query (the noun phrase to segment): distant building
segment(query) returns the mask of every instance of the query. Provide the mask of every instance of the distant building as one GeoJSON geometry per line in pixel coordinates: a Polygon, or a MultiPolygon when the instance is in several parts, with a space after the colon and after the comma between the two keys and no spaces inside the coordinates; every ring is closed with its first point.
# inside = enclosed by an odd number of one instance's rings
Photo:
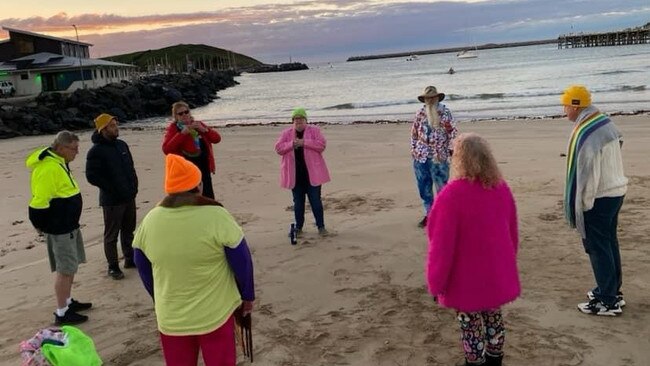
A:
{"type": "Polygon", "coordinates": [[[111,83],[130,78],[136,67],[131,65],[89,58],[89,48],[92,44],[44,35],[18,29],[3,27],[4,30],[9,32],[9,39],[0,42],[0,80],[7,80],[12,82],[16,90],[16,95],[32,95],[44,92],[71,92],[80,88],[97,88],[111,83]]]}

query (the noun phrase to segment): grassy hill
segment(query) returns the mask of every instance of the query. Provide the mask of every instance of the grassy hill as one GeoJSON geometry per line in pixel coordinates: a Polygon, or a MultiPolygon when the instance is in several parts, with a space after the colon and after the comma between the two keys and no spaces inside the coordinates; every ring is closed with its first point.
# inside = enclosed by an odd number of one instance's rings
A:
{"type": "Polygon", "coordinates": [[[132,53],[112,56],[102,58],[105,60],[136,65],[140,71],[163,71],[166,69],[178,72],[187,71],[187,61],[190,61],[195,69],[206,70],[222,70],[233,68],[238,70],[254,68],[263,65],[260,61],[244,55],[227,50],[202,44],[198,45],[190,44],[181,44],[173,46],[167,47],[155,50],[140,51],[132,53]]]}

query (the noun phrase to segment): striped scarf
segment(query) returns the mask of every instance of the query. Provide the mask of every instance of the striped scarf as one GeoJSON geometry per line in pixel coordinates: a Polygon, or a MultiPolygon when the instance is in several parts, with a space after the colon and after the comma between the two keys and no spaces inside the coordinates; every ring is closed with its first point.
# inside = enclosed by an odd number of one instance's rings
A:
{"type": "MultiPolygon", "coordinates": [[[[183,154],[189,157],[196,157],[200,156],[201,152],[200,140],[200,134],[195,129],[191,128],[190,127],[189,132],[189,133],[192,139],[193,139],[194,145],[197,151],[193,153],[188,152],[184,150],[181,150],[183,154]]],[[[176,125],[179,131],[182,131],[186,126],[181,122],[176,122],[176,125]]]]}
{"type": "Polygon", "coordinates": [[[587,116],[577,123],[573,130],[569,143],[567,157],[566,180],[564,196],[564,202],[565,216],[570,226],[576,229],[585,237],[583,211],[582,194],[592,169],[594,156],[601,150],[604,145],[613,140],[620,137],[620,133],[608,117],[593,107],[589,108],[582,112],[587,116]]]}

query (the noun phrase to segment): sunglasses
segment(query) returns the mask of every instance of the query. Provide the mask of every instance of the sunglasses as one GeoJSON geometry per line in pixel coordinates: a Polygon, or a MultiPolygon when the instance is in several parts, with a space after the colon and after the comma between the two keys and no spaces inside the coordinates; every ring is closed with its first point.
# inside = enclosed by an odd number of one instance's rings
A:
{"type": "Polygon", "coordinates": [[[184,110],[186,111],[177,112],[177,115],[181,116],[183,115],[187,115],[191,112],[188,110],[184,110]]]}

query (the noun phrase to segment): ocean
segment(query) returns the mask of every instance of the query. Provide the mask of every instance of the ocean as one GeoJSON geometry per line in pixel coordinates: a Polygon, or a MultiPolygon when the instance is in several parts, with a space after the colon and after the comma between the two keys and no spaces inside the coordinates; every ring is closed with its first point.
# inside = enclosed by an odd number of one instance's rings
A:
{"type": "Polygon", "coordinates": [[[210,124],[289,122],[290,110],[299,105],[307,109],[311,121],[320,121],[334,123],[349,123],[354,121],[411,120],[420,104],[416,98],[427,85],[434,85],[447,96],[444,102],[458,121],[559,116],[563,113],[558,99],[565,87],[571,84],[583,84],[591,90],[593,103],[605,112],[631,113],[642,110],[650,110],[650,45],[642,45],[565,49],[558,49],[554,44],[478,51],[478,58],[458,59],[455,53],[426,55],[412,61],[402,58],[349,62],[338,62],[309,65],[310,70],[277,73],[243,74],[236,78],[240,85],[218,92],[219,99],[193,111],[194,116],[210,124]],[[455,70],[455,74],[447,74],[450,67],[455,70]]]}

